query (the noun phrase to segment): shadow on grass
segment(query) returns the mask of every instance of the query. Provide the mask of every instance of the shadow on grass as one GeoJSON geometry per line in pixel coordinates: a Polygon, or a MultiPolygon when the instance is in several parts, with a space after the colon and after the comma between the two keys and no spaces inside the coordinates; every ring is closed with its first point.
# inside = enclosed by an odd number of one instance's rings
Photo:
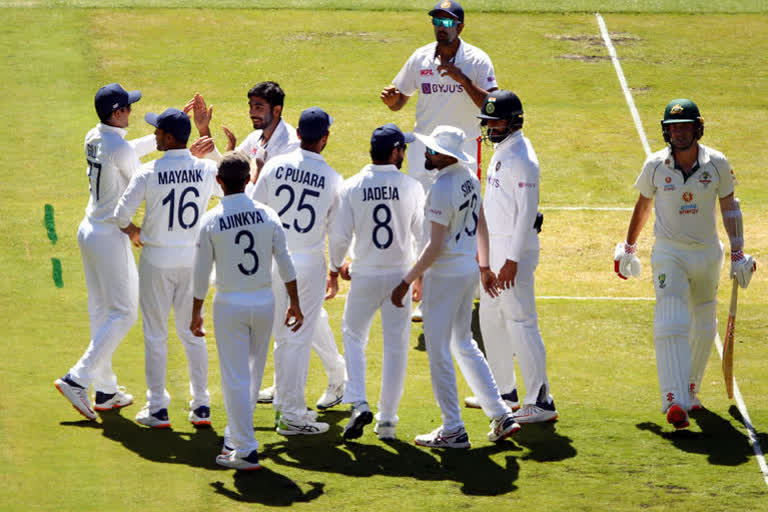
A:
{"type": "Polygon", "coordinates": [[[492,446],[469,450],[431,450],[417,447],[411,444],[397,440],[385,442],[389,448],[378,444],[362,444],[351,442],[344,444],[339,440],[333,444],[321,444],[310,438],[298,438],[263,445],[260,453],[262,460],[267,459],[276,464],[305,470],[336,473],[354,477],[368,477],[376,475],[411,478],[428,481],[451,480],[461,483],[461,491],[467,495],[490,496],[505,494],[516,489],[514,483],[518,477],[519,467],[515,456],[506,456],[504,467],[498,464],[489,457],[500,452],[518,452],[522,449],[508,441],[492,446]]]}
{"type": "MultiPolygon", "coordinates": [[[[701,432],[692,431],[688,429],[673,431],[663,429],[667,428],[651,422],[645,422],[637,425],[637,429],[649,431],[670,442],[677,448],[689,453],[707,455],[709,463],[714,465],[735,466],[747,463],[754,453],[749,441],[748,436],[736,429],[730,420],[726,419],[711,411],[705,409],[689,413],[690,420],[700,428],[701,432]]],[[[729,411],[732,417],[737,421],[744,422],[737,408],[733,405],[729,411]]],[[[764,447],[768,440],[768,435],[759,434],[759,441],[764,447]]]]}
{"type": "Polygon", "coordinates": [[[560,461],[577,456],[577,451],[572,445],[571,439],[556,432],[556,422],[545,422],[547,423],[527,424],[523,425],[520,431],[514,435],[515,442],[529,449],[530,453],[523,457],[523,460],[532,460],[538,462],[551,462],[560,461]]]}
{"type": "Polygon", "coordinates": [[[216,493],[236,501],[263,504],[269,506],[289,506],[296,502],[309,502],[324,494],[325,484],[317,482],[308,482],[311,487],[307,492],[302,491],[294,481],[263,466],[261,470],[248,472],[238,471],[234,473],[234,484],[236,491],[227,489],[224,482],[218,481],[211,484],[216,493]]]}

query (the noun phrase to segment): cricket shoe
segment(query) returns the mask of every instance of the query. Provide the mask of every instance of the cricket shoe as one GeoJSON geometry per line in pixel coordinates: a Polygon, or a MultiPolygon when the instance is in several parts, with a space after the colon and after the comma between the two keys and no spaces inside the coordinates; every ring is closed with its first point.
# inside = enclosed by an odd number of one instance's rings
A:
{"type": "MultiPolygon", "coordinates": [[[[508,407],[513,411],[517,411],[520,407],[520,403],[518,397],[516,388],[510,393],[502,394],[501,397],[505,402],[508,407]]],[[[470,396],[465,398],[464,403],[467,408],[473,408],[480,409],[481,407],[479,400],[476,396],[470,396]]]]}
{"type": "Polygon", "coordinates": [[[160,409],[154,413],[150,413],[149,404],[147,404],[136,414],[135,421],[139,424],[153,428],[170,428],[171,426],[168,416],[167,409],[165,408],[160,409]]]}
{"type": "MultiPolygon", "coordinates": [[[[310,421],[316,421],[318,417],[318,412],[314,410],[310,409],[307,409],[306,416],[310,421]]],[[[274,422],[275,427],[277,427],[279,423],[281,415],[280,411],[276,411],[275,413],[274,422]]]]}
{"type": "Polygon", "coordinates": [[[327,423],[312,421],[308,415],[306,415],[297,421],[290,421],[281,416],[276,429],[277,433],[285,436],[300,435],[312,435],[321,434],[327,432],[330,426],[327,423]]]}
{"type": "Polygon", "coordinates": [[[396,433],[395,435],[396,424],[395,422],[387,421],[377,421],[374,427],[374,433],[377,434],[379,440],[385,441],[389,441],[396,440],[396,433]]]}
{"type": "Polygon", "coordinates": [[[266,404],[273,403],[275,391],[275,386],[270,387],[259,390],[258,394],[257,403],[262,403],[266,404]]]}
{"type": "Polygon", "coordinates": [[[210,410],[209,406],[202,405],[189,412],[188,419],[193,425],[197,427],[204,426],[211,426],[210,410]]]}
{"type": "Polygon", "coordinates": [[[221,454],[216,457],[216,463],[222,466],[238,470],[251,471],[261,469],[258,456],[257,450],[253,450],[245,457],[239,457],[233,452],[226,454],[221,454]]]}
{"type": "Polygon", "coordinates": [[[411,317],[411,321],[415,323],[418,323],[423,322],[423,315],[422,306],[420,302],[413,311],[411,317]]]}
{"type": "Polygon", "coordinates": [[[343,439],[348,440],[360,438],[363,434],[364,426],[370,424],[373,420],[373,415],[366,401],[352,408],[350,420],[343,430],[343,439]]]}
{"type": "Polygon", "coordinates": [[[532,423],[538,423],[552,421],[558,418],[558,413],[555,408],[554,401],[548,403],[544,402],[537,402],[534,404],[525,404],[517,411],[513,415],[516,422],[521,424],[532,423]]]}
{"type": "Polygon", "coordinates": [[[125,387],[119,386],[116,393],[104,393],[96,390],[94,401],[95,403],[93,408],[97,411],[108,411],[113,409],[117,409],[133,404],[133,397],[131,394],[125,393],[125,387]]]}
{"type": "Polygon", "coordinates": [[[70,376],[68,372],[65,376],[55,381],[54,385],[63,396],[68,399],[77,411],[90,420],[94,420],[98,417],[91,406],[86,388],[77,384],[70,376]]]}
{"type": "Polygon", "coordinates": [[[520,425],[516,421],[512,413],[508,413],[497,419],[493,419],[490,423],[490,429],[488,436],[489,441],[494,442],[498,442],[510,436],[521,429],[520,425]]]}
{"type": "Polygon", "coordinates": [[[667,421],[674,426],[675,429],[683,429],[689,427],[690,423],[689,422],[687,413],[677,404],[672,404],[669,408],[667,412],[667,421]]]}
{"type": "Polygon", "coordinates": [[[697,395],[695,388],[695,384],[690,382],[689,391],[689,402],[690,406],[689,411],[697,411],[705,409],[697,395]]]}
{"type": "Polygon", "coordinates": [[[316,407],[321,411],[335,406],[341,403],[343,398],[344,383],[343,382],[337,385],[329,384],[329,385],[321,397],[317,400],[316,407]]]}
{"type": "Polygon", "coordinates": [[[452,432],[448,432],[441,426],[430,433],[419,435],[414,438],[414,443],[419,446],[438,448],[453,448],[466,449],[470,448],[471,444],[469,440],[467,432],[463,426],[452,432]]]}

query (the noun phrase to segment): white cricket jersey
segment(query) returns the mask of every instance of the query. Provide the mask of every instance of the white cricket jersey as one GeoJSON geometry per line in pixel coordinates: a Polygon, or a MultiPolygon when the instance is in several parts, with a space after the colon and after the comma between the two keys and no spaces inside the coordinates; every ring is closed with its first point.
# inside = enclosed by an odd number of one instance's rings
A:
{"type": "Polygon", "coordinates": [[[718,238],[715,217],[715,206],[719,199],[734,193],[735,178],[728,162],[723,154],[709,147],[699,144],[697,168],[685,181],[681,170],[675,169],[675,163],[671,151],[668,147],[653,154],[647,159],[634,186],[646,198],[655,198],[655,212],[656,216],[654,231],[656,237],[684,243],[709,245],[718,243],[718,238]]]}
{"type": "Polygon", "coordinates": [[[378,274],[384,272],[407,271],[415,260],[414,240],[421,240],[423,225],[424,194],[422,187],[416,180],[404,174],[394,165],[378,165],[368,164],[359,173],[345,181],[341,194],[339,210],[329,232],[329,251],[332,269],[337,270],[343,263],[348,249],[354,237],[352,262],[350,266],[350,273],[367,274],[378,274]]]}
{"type": "Polygon", "coordinates": [[[538,159],[530,142],[521,131],[517,131],[496,145],[495,152],[488,166],[483,204],[492,245],[501,244],[507,259],[520,263],[522,254],[527,251],[537,251],[539,247],[538,235],[534,227],[539,204],[540,174],[538,159]]]}
{"type": "Polygon", "coordinates": [[[155,136],[150,135],[129,141],[124,140],[127,130],[99,123],[85,137],[84,146],[89,184],[90,198],[85,211],[86,217],[93,222],[104,222],[111,216],[131,177],[142,165],[139,158],[155,150],[155,136]]]}
{"type": "Polygon", "coordinates": [[[188,149],[167,150],[162,158],[147,163],[131,180],[114,213],[115,222],[122,228],[127,227],[141,202],[145,201],[145,212],[141,228],[141,240],[144,245],[142,256],[155,266],[164,268],[177,267],[188,267],[192,265],[195,246],[201,219],[206,210],[211,195],[222,196],[221,189],[215,179],[218,170],[215,163],[192,156],[188,149]]]}
{"type": "Polygon", "coordinates": [[[476,255],[477,251],[477,233],[480,205],[482,200],[479,179],[462,163],[456,163],[440,170],[437,178],[430,189],[426,199],[425,214],[425,224],[435,222],[448,227],[448,229],[441,253],[429,269],[437,275],[462,275],[477,269],[476,255]]]}
{"type": "Polygon", "coordinates": [[[271,159],[264,167],[250,197],[273,208],[279,216],[285,230],[288,248],[291,253],[323,253],[325,249],[325,239],[328,225],[332,222],[338,207],[338,198],[343,182],[342,177],[328,165],[322,155],[299,148],[294,152],[271,159]]]}
{"type": "Polygon", "coordinates": [[[218,296],[271,290],[273,257],[277,265],[281,279],[285,282],[293,281],[296,277],[295,269],[287,250],[284,231],[277,213],[266,205],[256,203],[243,193],[224,196],[219,204],[206,213],[201,221],[194,262],[194,278],[193,291],[196,298],[205,299],[208,290],[210,273],[215,259],[217,272],[216,283],[218,296]]]}
{"type": "MultiPolygon", "coordinates": [[[[419,91],[414,132],[429,135],[436,126],[443,125],[455,126],[463,130],[470,145],[480,134],[480,125],[477,117],[479,110],[463,87],[448,76],[441,76],[437,69],[441,62],[435,53],[438,43],[434,42],[415,50],[392,82],[404,95],[410,96],[419,91]]],[[[453,62],[473,83],[486,90],[497,88],[494,68],[488,55],[480,49],[461,40],[453,62]]],[[[476,154],[476,149],[469,154],[476,154]]]]}
{"type": "MultiPolygon", "coordinates": [[[[255,130],[249,134],[243,142],[237,146],[237,150],[242,151],[252,160],[259,156],[263,157],[264,163],[268,162],[271,158],[290,153],[300,148],[300,141],[297,135],[295,128],[281,119],[275,129],[270,138],[265,144],[261,139],[264,130],[255,130]]],[[[249,181],[246,186],[246,194],[252,195],[252,190],[255,185],[249,181]]]]}

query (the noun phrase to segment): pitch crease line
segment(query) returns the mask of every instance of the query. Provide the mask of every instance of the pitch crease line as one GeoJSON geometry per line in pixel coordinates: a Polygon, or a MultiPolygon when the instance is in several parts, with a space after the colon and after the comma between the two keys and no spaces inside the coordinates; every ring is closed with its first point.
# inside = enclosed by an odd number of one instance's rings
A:
{"type": "MultiPolygon", "coordinates": [[[[644,130],[640,122],[638,113],[635,107],[633,99],[628,87],[626,81],[604,21],[602,17],[599,13],[595,13],[599,27],[607,48],[610,54],[625,96],[645,151],[647,156],[651,153],[644,130]]],[[[741,394],[737,383],[734,376],[734,395],[745,426],[749,435],[749,440],[755,454],[766,485],[768,486],[768,464],[762,451],[756,431],[752,423],[745,403],[741,394]]],[[[721,360],[723,350],[721,341],[718,333],[716,333],[715,341],[721,360]]]]}

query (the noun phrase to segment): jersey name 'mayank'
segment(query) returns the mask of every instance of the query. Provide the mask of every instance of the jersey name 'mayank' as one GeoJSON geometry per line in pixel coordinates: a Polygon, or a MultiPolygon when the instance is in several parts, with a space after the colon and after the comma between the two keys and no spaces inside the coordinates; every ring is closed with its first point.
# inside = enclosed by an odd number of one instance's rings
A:
{"type": "Polygon", "coordinates": [[[251,225],[265,222],[260,211],[245,211],[219,218],[219,225],[220,231],[227,230],[248,225],[251,225]]]}
{"type": "Polygon", "coordinates": [[[158,171],[157,173],[159,185],[189,183],[198,183],[203,181],[203,169],[192,169],[188,170],[184,169],[185,170],[178,170],[158,171]]]}
{"type": "Polygon", "coordinates": [[[397,187],[387,186],[378,186],[374,187],[366,187],[362,188],[363,196],[363,202],[371,200],[399,200],[399,192],[397,187]]]}
{"type": "Polygon", "coordinates": [[[276,168],[274,175],[277,179],[295,183],[307,185],[314,188],[325,189],[325,177],[302,169],[299,169],[288,166],[284,167],[280,166],[276,168]]]}

